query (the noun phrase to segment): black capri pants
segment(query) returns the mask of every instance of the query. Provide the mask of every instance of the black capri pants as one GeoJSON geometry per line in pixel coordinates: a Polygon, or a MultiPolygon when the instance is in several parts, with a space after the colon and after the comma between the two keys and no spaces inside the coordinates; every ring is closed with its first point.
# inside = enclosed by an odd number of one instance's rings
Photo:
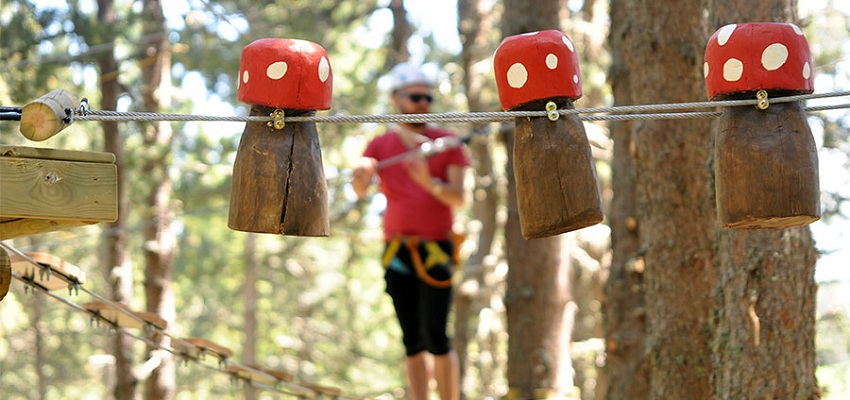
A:
{"type": "MultiPolygon", "coordinates": [[[[451,349],[451,341],[446,332],[453,292],[451,286],[444,288],[436,288],[424,282],[415,272],[408,249],[402,244],[396,254],[394,263],[399,263],[405,267],[406,271],[398,266],[388,268],[385,275],[386,291],[391,297],[402,332],[406,355],[411,356],[424,351],[437,355],[447,354],[451,349]]],[[[452,278],[452,260],[447,263],[434,266],[427,271],[429,275],[440,281],[452,278]]],[[[443,251],[451,255],[453,251],[453,244],[447,240],[438,242],[443,251]]],[[[421,242],[418,250],[422,258],[426,257],[426,249],[421,242]]]]}

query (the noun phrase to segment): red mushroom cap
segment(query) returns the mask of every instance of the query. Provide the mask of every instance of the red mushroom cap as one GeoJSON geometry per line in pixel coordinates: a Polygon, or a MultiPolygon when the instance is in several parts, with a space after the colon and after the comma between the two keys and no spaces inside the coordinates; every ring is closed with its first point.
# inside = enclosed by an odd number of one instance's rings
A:
{"type": "Polygon", "coordinates": [[[801,29],[795,25],[787,23],[745,23],[726,25],[715,32],[708,42],[705,53],[704,74],[708,98],[713,100],[723,98],[733,94],[760,90],[779,91],[790,93],[813,93],[813,65],[807,41],[801,29]]]}
{"type": "Polygon", "coordinates": [[[578,59],[573,44],[565,34],[555,29],[510,36],[504,39],[496,50],[494,57],[494,67],[501,106],[506,110],[517,108],[533,101],[555,98],[579,99],[582,95],[582,90],[578,59]]]}
{"type": "Polygon", "coordinates": [[[243,48],[240,63],[240,73],[238,79],[238,99],[246,103],[285,109],[312,110],[325,110],[331,108],[332,92],[332,70],[325,51],[320,45],[308,41],[295,39],[258,39],[243,48]]]}

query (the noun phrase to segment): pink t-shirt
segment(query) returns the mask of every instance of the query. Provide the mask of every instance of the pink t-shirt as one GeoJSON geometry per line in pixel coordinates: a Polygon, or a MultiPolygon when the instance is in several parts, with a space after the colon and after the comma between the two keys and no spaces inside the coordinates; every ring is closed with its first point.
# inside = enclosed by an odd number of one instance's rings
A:
{"type": "MultiPolygon", "coordinates": [[[[387,206],[383,217],[385,238],[389,239],[398,234],[419,237],[430,240],[442,240],[447,238],[452,226],[453,218],[452,209],[441,202],[410,178],[403,161],[378,170],[380,180],[379,189],[387,197],[387,206]]],[[[389,130],[383,135],[372,140],[364,152],[364,156],[374,158],[379,161],[409,151],[396,132],[389,130]]],[[[427,158],[430,174],[443,181],[447,181],[447,170],[450,165],[468,166],[470,163],[462,147],[455,147],[427,158]]],[[[428,126],[423,134],[431,140],[446,136],[453,136],[452,133],[428,126]]]]}

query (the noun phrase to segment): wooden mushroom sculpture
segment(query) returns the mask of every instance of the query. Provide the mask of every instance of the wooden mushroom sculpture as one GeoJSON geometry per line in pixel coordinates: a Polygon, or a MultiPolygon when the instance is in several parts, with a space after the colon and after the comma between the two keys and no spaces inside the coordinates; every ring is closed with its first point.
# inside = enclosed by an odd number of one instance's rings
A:
{"type": "Polygon", "coordinates": [[[260,39],[249,44],[243,50],[240,62],[238,99],[252,105],[250,116],[277,116],[277,122],[248,122],[241,138],[234,165],[230,209],[228,226],[232,229],[251,232],[303,236],[327,236],[329,231],[327,186],[322,165],[320,142],[314,122],[282,122],[284,116],[302,116],[330,108],[332,95],[332,72],[325,50],[317,44],[308,41],[292,39],[260,39]]]}
{"type": "Polygon", "coordinates": [[[759,106],[725,107],[719,122],[714,155],[715,183],[718,217],[722,227],[736,229],[781,228],[805,225],[820,219],[818,160],[813,137],[800,102],[769,103],[769,97],[813,93],[813,66],[807,42],[799,27],[786,23],[745,23],[724,26],[712,35],[706,47],[704,72],[708,98],[712,100],[759,99],[759,106]]]}
{"type": "Polygon", "coordinates": [[[506,110],[548,110],[549,117],[515,118],[516,130],[513,155],[519,217],[523,236],[527,239],[546,237],[582,228],[601,222],[603,218],[597,175],[589,144],[583,124],[576,114],[559,116],[556,109],[573,108],[573,101],[581,97],[582,90],[578,59],[573,44],[565,34],[555,29],[506,37],[497,49],[494,58],[496,79],[501,105],[506,110]]]}

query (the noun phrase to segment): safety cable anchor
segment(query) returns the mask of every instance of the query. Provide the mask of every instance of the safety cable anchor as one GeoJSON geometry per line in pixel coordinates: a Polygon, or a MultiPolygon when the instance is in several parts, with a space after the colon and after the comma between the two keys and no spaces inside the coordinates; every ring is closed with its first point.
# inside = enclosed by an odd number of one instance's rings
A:
{"type": "Polygon", "coordinates": [[[549,120],[553,121],[557,121],[558,120],[560,116],[557,110],[557,104],[553,101],[549,101],[546,105],[547,116],[549,120]]]}
{"type": "Polygon", "coordinates": [[[89,112],[90,109],[88,103],[88,99],[84,97],[81,100],[78,111],[78,115],[83,116],[87,116],[89,112]]]}
{"type": "Polygon", "coordinates": [[[756,107],[761,110],[765,110],[769,107],[769,103],[768,94],[765,90],[759,90],[756,95],[757,99],[757,103],[756,107]]]}
{"type": "Polygon", "coordinates": [[[266,123],[269,127],[273,127],[278,130],[284,129],[285,125],[285,112],[281,109],[276,109],[268,116],[273,120],[266,123]]]}

